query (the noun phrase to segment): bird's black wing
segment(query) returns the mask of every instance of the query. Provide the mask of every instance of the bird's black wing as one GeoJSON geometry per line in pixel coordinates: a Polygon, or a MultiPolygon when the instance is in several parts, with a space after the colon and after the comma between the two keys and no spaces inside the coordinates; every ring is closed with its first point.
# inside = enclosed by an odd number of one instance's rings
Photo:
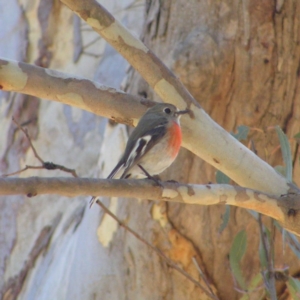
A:
{"type": "Polygon", "coordinates": [[[130,142],[128,142],[123,156],[119,162],[107,178],[113,178],[120,170],[124,170],[120,178],[125,178],[130,168],[137,164],[140,159],[163,137],[166,133],[166,125],[167,121],[162,121],[157,124],[149,130],[145,130],[141,132],[141,130],[135,130],[139,128],[137,126],[132,133],[130,142]]]}

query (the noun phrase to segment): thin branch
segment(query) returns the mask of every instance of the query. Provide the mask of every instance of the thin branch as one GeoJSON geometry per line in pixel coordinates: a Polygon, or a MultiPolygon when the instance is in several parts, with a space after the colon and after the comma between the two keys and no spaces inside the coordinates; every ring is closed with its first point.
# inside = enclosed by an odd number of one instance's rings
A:
{"type": "Polygon", "coordinates": [[[13,121],[19,129],[20,130],[24,133],[29,143],[31,148],[33,151],[35,157],[39,160],[41,164],[44,164],[44,162],[40,156],[38,154],[36,150],[31,141],[31,139],[28,133],[27,129],[23,128],[15,119],[14,116],[12,119],[13,121]]]}
{"type": "Polygon", "coordinates": [[[201,269],[195,257],[192,257],[192,260],[201,277],[205,283],[209,290],[212,295],[217,298],[217,297],[211,288],[210,284],[207,279],[205,275],[201,269]]]}
{"type": "Polygon", "coordinates": [[[201,289],[206,295],[212,299],[218,300],[218,298],[212,293],[205,288],[201,283],[196,280],[189,274],[178,266],[170,259],[159,249],[155,247],[136,232],[129,227],[125,224],[104,205],[101,201],[97,200],[96,202],[104,211],[106,213],[114,219],[119,225],[120,226],[124,228],[139,240],[154,251],[156,253],[171,267],[180,273],[189,280],[201,289]]]}
{"type": "Polygon", "coordinates": [[[38,154],[34,146],[28,133],[27,129],[23,128],[13,117],[12,119],[13,121],[19,129],[20,130],[24,133],[36,158],[38,159],[41,164],[41,166],[33,166],[27,165],[22,169],[12,173],[2,175],[2,177],[6,177],[14,175],[19,174],[29,169],[38,169],[55,170],[59,170],[72,174],[72,176],[77,177],[79,177],[78,176],[75,170],[66,167],[61,165],[55,164],[51,162],[45,162],[38,154]]]}
{"type": "Polygon", "coordinates": [[[19,174],[27,170],[32,169],[46,169],[42,166],[36,166],[26,165],[24,168],[14,172],[6,174],[1,175],[1,177],[7,177],[19,174]]]}
{"type": "Polygon", "coordinates": [[[81,53],[83,53],[85,55],[93,57],[98,59],[99,58],[103,56],[102,54],[97,54],[89,52],[85,50],[81,53]]]}
{"type": "Polygon", "coordinates": [[[97,37],[93,40],[87,43],[83,46],[84,49],[88,49],[87,48],[93,45],[97,42],[101,40],[101,37],[99,36],[97,37]]]}
{"type": "Polygon", "coordinates": [[[261,241],[263,246],[264,252],[266,256],[267,262],[267,272],[262,272],[262,274],[265,284],[266,288],[270,295],[271,300],[277,300],[277,296],[275,282],[274,270],[272,253],[272,249],[269,240],[268,236],[262,223],[262,219],[260,214],[259,213],[258,220],[258,221],[260,232],[261,241]]]}
{"type": "Polygon", "coordinates": [[[69,197],[84,195],[85,196],[95,195],[111,197],[121,197],[145,199],[203,205],[227,204],[254,210],[277,220],[288,230],[289,230],[300,236],[300,214],[298,213],[300,204],[299,196],[287,195],[284,197],[278,197],[241,187],[222,184],[209,184],[205,185],[189,184],[182,184],[174,182],[160,182],[162,186],[157,186],[152,180],[106,179],[76,178],[68,178],[64,177],[52,178],[28,177],[30,178],[0,178],[0,195],[15,195],[19,194],[26,195],[58,194],[69,197]]]}

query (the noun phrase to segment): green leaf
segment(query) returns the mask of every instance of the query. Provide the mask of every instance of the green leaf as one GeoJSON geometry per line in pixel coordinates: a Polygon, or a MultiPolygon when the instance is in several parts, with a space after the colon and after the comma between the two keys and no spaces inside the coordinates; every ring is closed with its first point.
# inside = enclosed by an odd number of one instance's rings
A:
{"type": "Polygon", "coordinates": [[[225,212],[222,217],[222,222],[219,229],[219,233],[220,235],[227,226],[230,218],[230,205],[225,205],[225,208],[226,206],[225,212]]]}
{"type": "Polygon", "coordinates": [[[263,281],[263,278],[261,272],[259,272],[251,281],[247,289],[248,290],[247,294],[246,294],[239,300],[248,300],[250,295],[249,294],[256,289],[259,284],[263,281]]]}
{"type": "Polygon", "coordinates": [[[216,182],[219,184],[229,184],[230,182],[230,178],[222,172],[218,170],[216,173],[216,182]]]}
{"type": "Polygon", "coordinates": [[[240,125],[239,127],[238,125],[237,131],[239,131],[235,134],[231,132],[232,136],[234,136],[237,140],[241,141],[242,140],[246,140],[249,132],[249,127],[244,125],[240,125]]]}
{"type": "Polygon", "coordinates": [[[280,142],[282,154],[286,169],[286,173],[285,177],[291,182],[292,182],[292,171],[293,173],[292,164],[292,157],[289,140],[288,139],[286,135],[284,133],[279,126],[275,126],[276,131],[280,142]]]}
{"type": "Polygon", "coordinates": [[[230,250],[229,257],[231,270],[240,287],[246,290],[246,284],[244,278],[243,278],[240,266],[240,262],[245,253],[247,245],[247,234],[245,230],[241,230],[235,237],[232,245],[230,250]]]}
{"type": "Polygon", "coordinates": [[[291,277],[289,277],[287,284],[288,289],[291,295],[293,300],[299,300],[300,298],[300,281],[295,278],[291,277]]]}

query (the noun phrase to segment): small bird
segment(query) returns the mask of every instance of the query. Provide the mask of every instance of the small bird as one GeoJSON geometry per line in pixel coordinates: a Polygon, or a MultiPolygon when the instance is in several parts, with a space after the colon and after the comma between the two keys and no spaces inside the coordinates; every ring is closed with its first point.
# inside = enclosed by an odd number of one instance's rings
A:
{"type": "MultiPolygon", "coordinates": [[[[180,111],[174,105],[166,103],[159,103],[148,109],[139,122],[137,126],[133,131],[129,138],[123,155],[118,163],[109,175],[107,179],[118,178],[143,178],[147,177],[153,179],[152,175],[157,175],[161,173],[173,163],[180,149],[182,139],[182,135],[179,120],[182,114],[190,113],[189,109],[180,111]]],[[[90,203],[93,204],[97,197],[93,197],[90,203]]]]}

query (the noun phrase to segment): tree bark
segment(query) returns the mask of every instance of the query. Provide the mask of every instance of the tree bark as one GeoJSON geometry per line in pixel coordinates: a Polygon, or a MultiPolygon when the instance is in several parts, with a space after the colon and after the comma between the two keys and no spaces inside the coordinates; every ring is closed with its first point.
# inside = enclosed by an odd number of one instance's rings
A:
{"type": "MultiPolygon", "coordinates": [[[[299,18],[300,4],[296,1],[275,2],[271,1],[225,1],[220,2],[190,1],[164,1],[158,5],[156,0],[148,3],[144,37],[145,42],[176,74],[209,115],[228,131],[235,131],[238,125],[246,125],[250,127],[250,137],[254,142],[258,155],[273,166],[283,164],[280,151],[273,152],[279,144],[275,131],[268,128],[279,124],[290,138],[300,131],[298,114],[299,98],[300,27],[299,18]],[[262,132],[254,130],[258,127],[262,132]]],[[[243,271],[248,281],[261,269],[258,255],[259,237],[258,224],[247,211],[237,208],[231,209],[229,224],[221,235],[218,232],[224,212],[224,207],[196,207],[173,203],[164,205],[164,214],[173,230],[192,245],[194,250],[202,260],[205,270],[216,288],[221,299],[237,299],[242,296],[235,290],[228,260],[228,253],[234,236],[242,229],[246,229],[248,234],[248,245],[246,255],[243,260],[243,271]]],[[[183,182],[215,182],[215,169],[185,150],[182,150],[174,165],[166,171],[164,178],[170,178],[183,182]]],[[[299,272],[299,262],[291,252],[283,254],[282,235],[276,231],[275,238],[275,267],[286,264],[290,266],[290,275],[299,272]]],[[[294,160],[294,168],[293,179],[298,185],[300,181],[298,148],[295,141],[291,141],[292,153],[294,160]]],[[[153,100],[159,100],[137,75],[134,90],[144,95],[153,95],[153,100]]],[[[163,231],[161,227],[156,237],[161,248],[166,244],[163,231]]],[[[277,282],[277,291],[284,290],[283,285],[277,282]]],[[[182,261],[189,250],[179,256],[182,261]]],[[[191,292],[187,298],[194,299],[191,292]]],[[[267,225],[271,222],[264,218],[267,225]]]]}
{"type": "MultiPolygon", "coordinates": [[[[213,1],[146,1],[143,39],[147,46],[165,63],[170,67],[204,109],[215,121],[229,131],[235,131],[240,124],[250,126],[250,136],[258,155],[273,166],[283,164],[277,137],[271,126],[280,125],[290,138],[299,131],[299,118],[300,4],[296,0],[276,1],[213,1]]],[[[5,242],[0,243],[0,290],[4,299],[157,299],[209,299],[205,293],[144,244],[118,226],[116,222],[96,208],[88,211],[85,199],[79,197],[73,201],[54,196],[41,196],[36,198],[1,198],[0,238],[5,242]]],[[[221,299],[241,299],[232,274],[228,257],[234,237],[244,228],[247,233],[247,250],[242,262],[242,272],[248,284],[260,271],[259,248],[260,225],[245,209],[231,208],[229,222],[223,232],[219,232],[225,210],[224,205],[201,207],[197,205],[113,198],[103,200],[122,221],[163,252],[185,271],[215,293],[221,299]]],[[[93,176],[96,172],[105,178],[119,158],[128,137],[128,130],[122,125],[117,125],[75,108],[33,98],[3,94],[1,99],[3,124],[0,128],[3,140],[0,144],[0,165],[2,174],[12,172],[34,161],[34,156],[22,134],[18,132],[11,121],[11,115],[22,122],[29,123],[28,130],[41,157],[76,169],[80,176],[93,176]]],[[[58,1],[40,0],[36,6],[34,1],[28,0],[23,11],[17,1],[3,1],[7,6],[4,11],[15,18],[0,18],[7,28],[22,28],[11,38],[7,33],[5,43],[7,51],[1,48],[0,55],[15,59],[80,75],[119,88],[127,66],[117,53],[97,40],[98,36],[77,19],[73,20],[71,12],[58,1]],[[69,42],[74,30],[75,45],[69,42]],[[104,56],[99,64],[99,52],[104,56]]],[[[198,185],[215,181],[215,169],[187,150],[183,149],[175,162],[161,177],[198,185]]],[[[136,29],[141,27],[141,10],[135,11],[134,4],[124,1],[107,1],[102,4],[127,26],[136,29]]],[[[288,247],[284,247],[281,232],[274,230],[275,261],[274,268],[279,269],[287,265],[291,276],[299,273],[300,263],[288,247]]],[[[160,101],[139,75],[131,70],[126,76],[126,91],[160,101]]],[[[298,146],[292,141],[294,181],[300,183],[298,146]]],[[[276,286],[278,295],[286,291],[285,284],[277,281],[276,286]]],[[[44,171],[30,171],[23,176],[50,175],[44,171]]],[[[117,118],[128,124],[136,123],[136,119],[121,119],[122,110],[117,118]]],[[[271,219],[263,217],[264,225],[272,227],[271,219]]],[[[262,291],[258,290],[249,295],[256,300],[262,291]]],[[[269,185],[268,178],[264,178],[260,186],[269,185]]],[[[94,86],[89,92],[95,96],[94,86]]],[[[62,175],[55,171],[54,176],[62,175]]]]}

